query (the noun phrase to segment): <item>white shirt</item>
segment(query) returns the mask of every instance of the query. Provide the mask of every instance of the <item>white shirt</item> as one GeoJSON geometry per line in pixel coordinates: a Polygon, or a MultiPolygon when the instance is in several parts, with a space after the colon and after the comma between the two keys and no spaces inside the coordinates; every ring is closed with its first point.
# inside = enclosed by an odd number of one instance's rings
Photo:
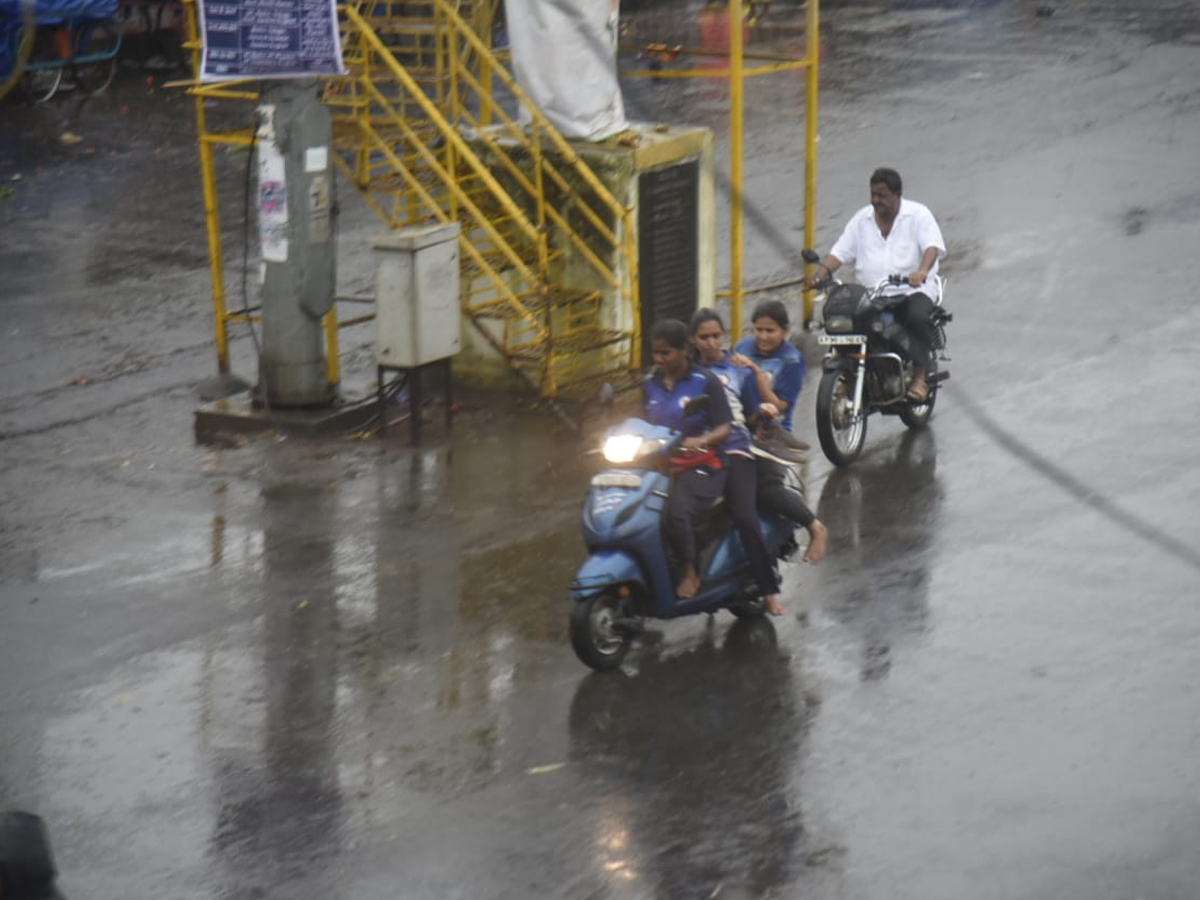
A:
{"type": "MultiPolygon", "coordinates": [[[[938,248],[938,260],[945,256],[946,250],[940,229],[931,211],[923,204],[902,197],[900,206],[888,237],[884,238],[875,220],[875,210],[870,204],[856,212],[831,250],[831,254],[845,264],[854,264],[857,280],[869,288],[891,274],[909,275],[919,268],[925,250],[932,245],[938,248]]],[[[938,297],[938,281],[928,276],[921,289],[906,285],[889,286],[884,293],[892,294],[922,291],[936,301],[938,297]]],[[[938,273],[939,264],[936,260],[927,276],[938,273]]]]}

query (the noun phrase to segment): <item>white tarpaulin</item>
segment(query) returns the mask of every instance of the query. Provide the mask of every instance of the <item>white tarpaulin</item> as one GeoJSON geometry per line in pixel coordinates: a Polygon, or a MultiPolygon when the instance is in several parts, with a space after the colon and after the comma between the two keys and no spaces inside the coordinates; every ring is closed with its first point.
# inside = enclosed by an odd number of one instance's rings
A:
{"type": "Polygon", "coordinates": [[[531,101],[563,135],[571,139],[602,140],[628,128],[618,80],[616,59],[618,14],[618,3],[604,0],[504,0],[515,78],[531,101]]]}

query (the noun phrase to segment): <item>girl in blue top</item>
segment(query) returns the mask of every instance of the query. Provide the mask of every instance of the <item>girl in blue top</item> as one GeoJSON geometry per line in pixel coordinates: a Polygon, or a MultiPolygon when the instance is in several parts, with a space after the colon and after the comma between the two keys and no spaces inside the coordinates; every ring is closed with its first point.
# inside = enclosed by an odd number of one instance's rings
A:
{"type": "Polygon", "coordinates": [[[697,351],[699,364],[714,374],[724,387],[733,417],[732,433],[723,445],[728,473],[725,491],[726,503],[746,554],[757,586],[771,615],[782,615],[784,610],[777,597],[778,586],[773,565],[765,544],[757,511],[755,458],[751,452],[751,439],[746,420],[762,414],[773,416],[778,412],[773,406],[761,403],[754,381],[748,370],[736,366],[725,351],[726,332],[719,314],[711,308],[699,308],[691,319],[692,341],[697,351]]]}
{"type": "MultiPolygon", "coordinates": [[[[653,424],[671,428],[683,433],[682,449],[701,450],[723,444],[730,435],[732,418],[724,389],[712,374],[692,364],[689,353],[688,327],[680,320],[666,320],[655,323],[650,332],[651,350],[655,367],[643,382],[643,395],[646,419],[653,424]],[[687,401],[704,394],[709,400],[704,409],[688,414],[687,401]]],[[[724,490],[727,472],[723,467],[702,465],[683,470],[673,477],[668,505],[668,534],[680,572],[676,596],[688,600],[698,593],[700,581],[695,565],[696,553],[693,519],[695,511],[703,505],[710,505],[724,490]]]]}
{"type": "MultiPolygon", "coordinates": [[[[760,397],[776,409],[783,429],[791,433],[793,412],[804,380],[804,358],[800,350],[788,341],[789,319],[786,307],[779,300],[766,300],[757,305],[752,314],[755,335],[739,341],[729,358],[732,363],[751,375],[760,397]]],[[[799,492],[786,485],[784,468],[773,460],[760,456],[757,460],[757,501],[764,507],[796,522],[809,532],[809,544],[803,560],[818,563],[825,555],[828,531],[807,506],[799,492]]]]}

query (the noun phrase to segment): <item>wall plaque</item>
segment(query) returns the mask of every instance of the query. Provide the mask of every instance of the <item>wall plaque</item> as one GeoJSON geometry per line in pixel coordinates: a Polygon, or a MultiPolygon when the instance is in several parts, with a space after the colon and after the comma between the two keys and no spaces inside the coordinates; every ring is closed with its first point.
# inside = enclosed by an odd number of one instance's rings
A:
{"type": "Polygon", "coordinates": [[[693,161],[641,173],[638,184],[639,284],[643,338],[643,360],[647,365],[650,360],[649,331],[654,322],[667,318],[677,318],[687,322],[698,305],[698,195],[699,162],[693,161]]]}

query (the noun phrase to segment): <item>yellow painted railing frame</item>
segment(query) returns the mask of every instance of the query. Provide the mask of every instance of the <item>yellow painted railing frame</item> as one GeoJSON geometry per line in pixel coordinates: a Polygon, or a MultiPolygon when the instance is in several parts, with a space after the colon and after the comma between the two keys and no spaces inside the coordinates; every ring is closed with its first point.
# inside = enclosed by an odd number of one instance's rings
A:
{"type": "MultiPolygon", "coordinates": [[[[729,67],[724,69],[622,70],[622,74],[630,77],[671,78],[729,78],[731,85],[730,98],[730,289],[716,294],[730,300],[730,328],[739,336],[743,318],[743,300],[746,295],[785,285],[804,284],[804,278],[753,289],[746,288],[743,275],[744,221],[743,194],[744,78],[800,69],[806,70],[804,198],[804,246],[814,246],[815,234],[820,43],[819,36],[820,0],[807,0],[805,29],[806,55],[798,59],[769,54],[744,54],[743,28],[730,26],[729,67]],[[763,65],[746,68],[745,59],[764,61],[763,65]]],[[[743,0],[730,0],[728,16],[731,23],[743,22],[743,0]]],[[[673,48],[674,53],[684,56],[724,57],[721,53],[705,50],[673,48]]],[[[803,304],[803,322],[807,323],[812,317],[812,293],[806,289],[803,304]]],[[[806,263],[804,268],[805,276],[811,274],[812,266],[806,263]]]]}
{"type": "MultiPolygon", "coordinates": [[[[363,102],[348,114],[357,118],[364,136],[380,121],[399,112],[372,85],[371,69],[382,66],[445,138],[444,154],[468,165],[473,176],[488,186],[509,219],[537,251],[537,274],[506,250],[505,257],[528,284],[551,284],[546,226],[552,223],[603,281],[616,290],[632,312],[628,366],[639,367],[640,313],[637,304],[637,268],[631,210],[618,202],[573,149],[532,105],[515,81],[450,3],[433,0],[445,22],[449,55],[449,110],[438,110],[370,28],[371,22],[355,8],[346,9],[346,45],[355,47],[353,60],[362,70],[360,89],[363,102]],[[556,208],[545,203],[545,178],[574,203],[572,207],[625,262],[626,280],[610,269],[556,208]],[[457,129],[465,124],[473,131],[473,137],[493,154],[503,170],[534,203],[535,222],[520,213],[491,175],[475,163],[473,154],[457,129]],[[617,234],[596,209],[582,200],[543,152],[543,141],[552,146],[565,165],[570,167],[619,226],[617,234]],[[491,90],[499,83],[532,113],[529,126],[519,126],[492,99],[491,90]],[[495,128],[521,141],[533,159],[530,172],[521,171],[491,134],[495,128]],[[457,102],[465,89],[474,92],[480,99],[480,114],[476,117],[466,105],[457,102]],[[478,62],[479,75],[462,65],[460,54],[478,62]]],[[[470,204],[470,197],[451,183],[452,165],[417,147],[425,163],[449,189],[451,206],[470,204]]],[[[478,313],[507,302],[528,323],[532,314],[495,273],[490,279],[501,299],[471,309],[478,313]]],[[[389,156],[396,172],[401,172],[410,193],[432,210],[432,199],[398,157],[373,146],[382,155],[389,156]]],[[[477,208],[467,206],[473,220],[481,225],[495,246],[500,246],[501,236],[485,224],[477,208]]],[[[465,234],[459,238],[465,253],[484,272],[487,267],[465,234]]],[[[353,179],[363,185],[369,177],[369,155],[361,155],[353,179]]],[[[416,147],[415,135],[393,118],[389,125],[416,147]]],[[[543,379],[554,392],[552,364],[543,370],[543,379]]],[[[552,335],[544,327],[538,341],[552,342],[552,335]]]]}

